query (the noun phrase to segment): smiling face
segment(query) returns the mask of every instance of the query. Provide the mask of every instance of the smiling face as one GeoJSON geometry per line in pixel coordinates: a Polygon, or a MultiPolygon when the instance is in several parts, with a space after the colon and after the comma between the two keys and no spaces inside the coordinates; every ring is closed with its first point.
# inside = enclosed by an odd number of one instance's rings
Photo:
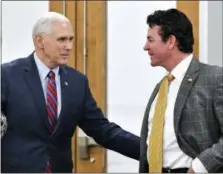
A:
{"type": "Polygon", "coordinates": [[[73,47],[73,42],[74,34],[72,26],[69,22],[53,22],[51,28],[51,32],[48,34],[43,34],[36,36],[36,41],[38,46],[41,50],[42,60],[48,67],[52,69],[59,66],[64,65],[68,63],[68,58],[73,47]]]}
{"type": "Polygon", "coordinates": [[[161,37],[159,33],[160,33],[160,28],[159,26],[155,26],[153,27],[148,29],[147,36],[147,40],[144,46],[144,50],[147,51],[150,57],[151,61],[151,65],[154,66],[164,66],[166,61],[167,61],[170,53],[168,41],[164,42],[161,37]]]}

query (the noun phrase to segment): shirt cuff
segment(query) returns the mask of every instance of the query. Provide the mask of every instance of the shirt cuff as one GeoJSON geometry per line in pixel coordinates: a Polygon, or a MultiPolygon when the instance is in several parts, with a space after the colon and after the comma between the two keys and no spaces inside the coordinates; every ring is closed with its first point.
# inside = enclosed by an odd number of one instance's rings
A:
{"type": "Polygon", "coordinates": [[[192,169],[193,169],[195,173],[208,173],[208,171],[207,170],[198,158],[195,158],[192,162],[192,169]]]}

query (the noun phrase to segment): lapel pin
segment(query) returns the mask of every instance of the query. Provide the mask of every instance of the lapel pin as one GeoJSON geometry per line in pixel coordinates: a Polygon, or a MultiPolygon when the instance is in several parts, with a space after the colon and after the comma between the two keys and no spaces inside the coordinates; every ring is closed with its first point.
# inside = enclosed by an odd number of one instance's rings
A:
{"type": "Polygon", "coordinates": [[[191,82],[192,82],[192,78],[189,78],[188,81],[191,82]]]}
{"type": "Polygon", "coordinates": [[[68,82],[65,82],[65,86],[68,86],[68,82]]]}

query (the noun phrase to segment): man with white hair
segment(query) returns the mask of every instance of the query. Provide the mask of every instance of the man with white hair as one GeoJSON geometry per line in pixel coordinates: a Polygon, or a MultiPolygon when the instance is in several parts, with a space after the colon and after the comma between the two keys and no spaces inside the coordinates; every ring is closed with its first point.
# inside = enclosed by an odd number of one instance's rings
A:
{"type": "Polygon", "coordinates": [[[54,12],[50,12],[39,18],[33,28],[33,38],[35,50],[32,54],[25,58],[20,58],[11,62],[2,65],[1,105],[2,111],[7,116],[8,127],[7,131],[2,140],[1,152],[1,172],[6,173],[43,173],[47,172],[60,173],[71,173],[73,166],[71,148],[71,139],[77,126],[78,126],[88,135],[94,138],[97,143],[105,147],[137,160],[139,159],[140,143],[139,137],[127,132],[117,125],[108,121],[103,115],[101,110],[94,99],[90,90],[87,77],[81,73],[66,65],[73,45],[74,34],[72,26],[69,20],[63,15],[54,12]]]}

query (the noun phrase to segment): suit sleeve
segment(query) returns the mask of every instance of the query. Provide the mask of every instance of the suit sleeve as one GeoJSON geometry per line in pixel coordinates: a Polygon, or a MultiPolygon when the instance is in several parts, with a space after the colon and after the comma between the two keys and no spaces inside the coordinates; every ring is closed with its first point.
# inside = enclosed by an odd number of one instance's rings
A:
{"type": "Polygon", "coordinates": [[[223,76],[221,76],[221,84],[216,87],[214,94],[214,102],[213,104],[216,117],[217,118],[220,125],[220,136],[217,142],[211,147],[202,152],[199,156],[200,161],[203,163],[208,172],[214,173],[220,170],[222,173],[223,171],[223,80],[223,76]]]}
{"type": "Polygon", "coordinates": [[[140,138],[137,136],[124,130],[119,126],[114,123],[109,122],[104,116],[100,108],[98,107],[96,102],[93,97],[89,88],[88,81],[87,79],[86,81],[86,91],[84,103],[83,119],[81,121],[79,125],[80,127],[88,136],[93,137],[96,142],[104,147],[109,148],[107,149],[113,150],[131,158],[138,160],[139,160],[140,148],[140,138]]]}
{"type": "Polygon", "coordinates": [[[6,111],[7,97],[7,89],[6,74],[6,69],[5,65],[1,65],[1,112],[5,115],[6,115],[6,111]]]}

